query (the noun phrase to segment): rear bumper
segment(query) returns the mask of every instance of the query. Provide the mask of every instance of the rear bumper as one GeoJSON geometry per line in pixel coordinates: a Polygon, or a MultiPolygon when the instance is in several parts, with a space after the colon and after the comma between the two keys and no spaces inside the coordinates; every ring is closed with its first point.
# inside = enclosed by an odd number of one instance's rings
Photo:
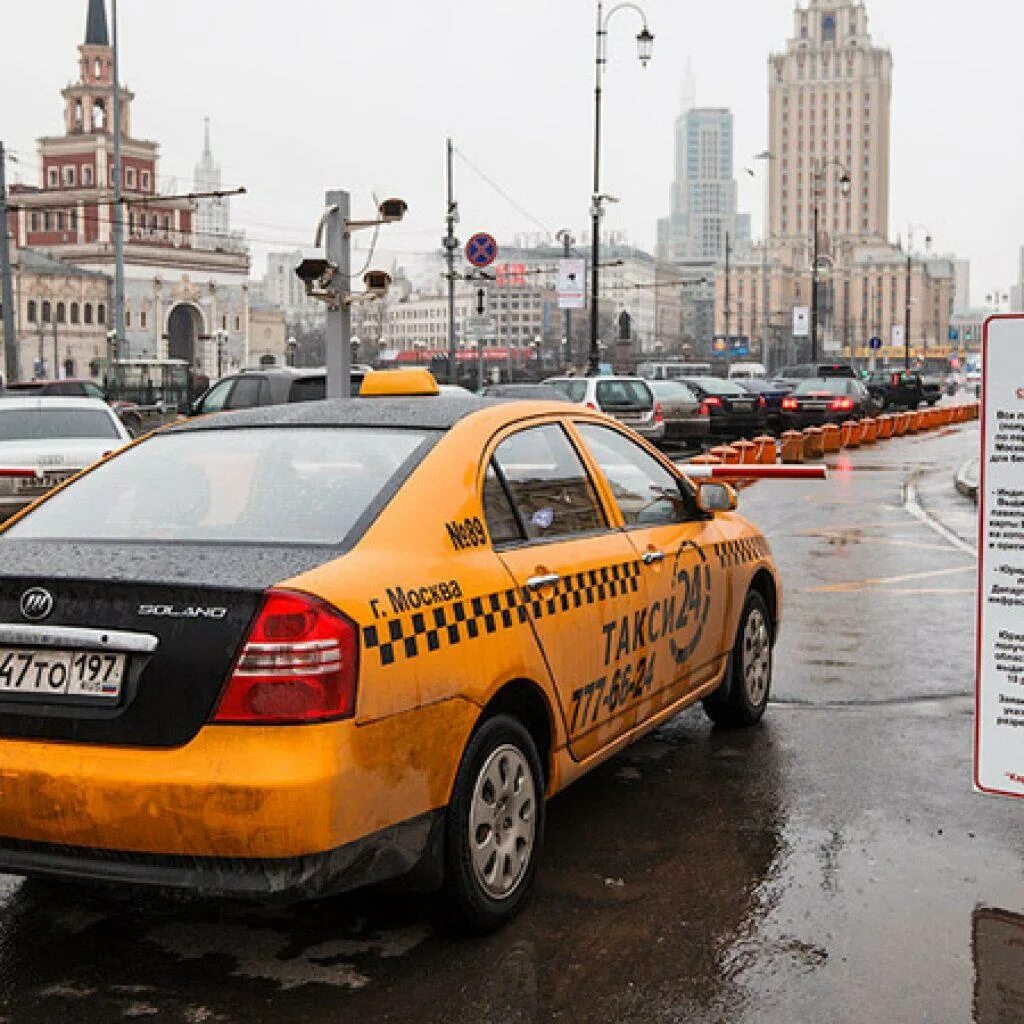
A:
{"type": "Polygon", "coordinates": [[[104,884],[132,884],[184,890],[204,895],[289,900],[301,900],[340,893],[363,886],[414,874],[428,886],[440,879],[443,835],[443,811],[437,810],[397,824],[327,852],[289,858],[258,859],[167,856],[0,839],[0,873],[104,884]]]}

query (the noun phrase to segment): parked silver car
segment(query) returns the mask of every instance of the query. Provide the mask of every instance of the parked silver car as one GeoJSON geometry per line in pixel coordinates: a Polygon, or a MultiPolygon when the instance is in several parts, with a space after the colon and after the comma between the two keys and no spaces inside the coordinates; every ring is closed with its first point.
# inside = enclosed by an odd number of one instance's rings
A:
{"type": "Polygon", "coordinates": [[[664,443],[668,446],[700,447],[710,436],[710,416],[708,408],[690,387],[680,381],[666,380],[648,381],[648,383],[662,409],[665,423],[664,443]]]}
{"type": "Polygon", "coordinates": [[[639,377],[617,376],[600,376],[596,377],[559,377],[547,379],[544,383],[557,389],[572,402],[609,415],[650,441],[658,443],[664,441],[666,430],[663,411],[648,382],[639,377]]]}
{"type": "Polygon", "coordinates": [[[35,470],[35,477],[0,478],[0,521],[5,520],[45,493],[131,440],[130,434],[111,407],[100,399],[56,397],[16,398],[0,397],[0,468],[35,470]]]}

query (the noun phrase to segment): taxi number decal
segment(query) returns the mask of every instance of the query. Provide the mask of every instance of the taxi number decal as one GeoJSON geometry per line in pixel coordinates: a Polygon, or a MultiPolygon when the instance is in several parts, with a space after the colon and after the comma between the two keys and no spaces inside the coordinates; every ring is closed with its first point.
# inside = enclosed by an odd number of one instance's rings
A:
{"type": "Polygon", "coordinates": [[[480,519],[475,516],[461,521],[454,521],[446,523],[446,529],[450,540],[455,550],[459,551],[486,546],[487,542],[487,533],[480,519]]]}
{"type": "Polygon", "coordinates": [[[611,686],[607,674],[589,684],[574,691],[572,695],[573,711],[570,732],[575,734],[579,730],[595,724],[603,714],[611,716],[631,702],[640,698],[652,688],[654,682],[656,654],[649,658],[645,656],[636,663],[617,667],[611,677],[611,686]]]}

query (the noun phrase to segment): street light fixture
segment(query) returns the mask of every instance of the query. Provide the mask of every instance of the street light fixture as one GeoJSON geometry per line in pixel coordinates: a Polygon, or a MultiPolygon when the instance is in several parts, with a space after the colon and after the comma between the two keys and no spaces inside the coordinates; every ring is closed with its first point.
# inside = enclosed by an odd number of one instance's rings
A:
{"type": "Polygon", "coordinates": [[[607,60],[607,37],[610,20],[619,11],[628,9],[639,15],[643,26],[637,36],[638,59],[644,68],[652,58],[654,37],[649,28],[645,12],[636,3],[626,2],[618,3],[605,14],[603,0],[598,0],[596,14],[595,105],[594,167],[591,214],[592,224],[591,308],[590,341],[587,374],[592,377],[598,375],[600,364],[600,352],[598,340],[599,298],[600,232],[604,201],[618,201],[602,193],[600,181],[601,131],[602,113],[603,70],[607,60]]]}
{"type": "Polygon", "coordinates": [[[818,322],[819,318],[818,299],[819,269],[820,261],[819,202],[824,192],[826,175],[830,167],[835,166],[842,172],[839,182],[841,195],[845,199],[849,199],[852,188],[852,180],[848,167],[837,158],[825,159],[815,159],[812,170],[813,206],[812,282],[811,297],[811,361],[816,362],[818,358],[818,322]]]}
{"type": "MultiPolygon", "coordinates": [[[[926,233],[925,243],[926,251],[930,249],[932,242],[932,235],[927,226],[919,223],[911,223],[908,228],[907,260],[906,265],[905,294],[904,343],[904,368],[909,371],[911,363],[911,346],[910,342],[912,302],[911,297],[913,246],[913,236],[916,228],[923,228],[926,233]]],[[[924,315],[922,310],[922,321],[924,315]]]]}

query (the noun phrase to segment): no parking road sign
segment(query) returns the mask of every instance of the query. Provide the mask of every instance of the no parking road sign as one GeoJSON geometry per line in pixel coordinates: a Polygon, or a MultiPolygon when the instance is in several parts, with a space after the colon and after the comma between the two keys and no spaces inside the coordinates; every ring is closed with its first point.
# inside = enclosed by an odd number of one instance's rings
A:
{"type": "Polygon", "coordinates": [[[465,248],[465,256],[468,262],[478,269],[482,269],[491,265],[496,259],[498,255],[498,245],[494,237],[488,233],[480,232],[472,236],[468,241],[465,248]]]}

